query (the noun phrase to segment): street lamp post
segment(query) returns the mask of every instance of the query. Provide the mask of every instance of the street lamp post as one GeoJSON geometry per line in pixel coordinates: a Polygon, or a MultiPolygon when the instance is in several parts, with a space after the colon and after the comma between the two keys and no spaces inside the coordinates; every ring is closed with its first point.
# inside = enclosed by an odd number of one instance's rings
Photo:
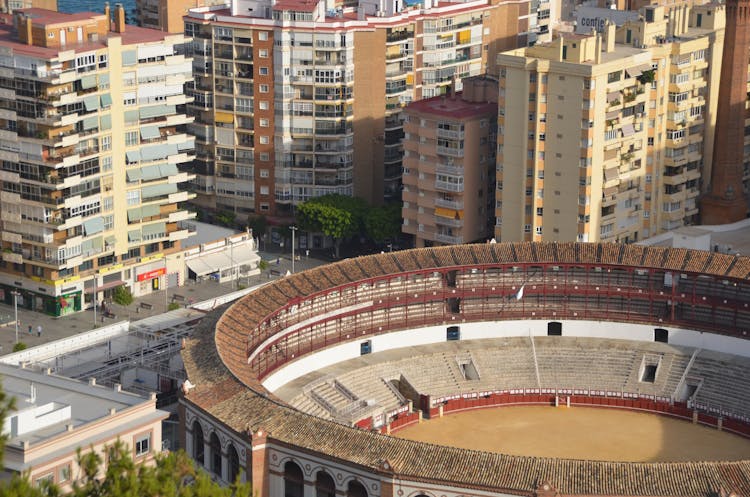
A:
{"type": "Polygon", "coordinates": [[[14,290],[12,294],[14,298],[14,304],[15,326],[15,341],[16,345],[19,341],[18,336],[18,327],[19,329],[18,322],[18,315],[17,298],[19,294],[20,293],[14,290]]]}
{"type": "Polygon", "coordinates": [[[94,281],[93,300],[93,304],[94,314],[93,312],[94,320],[94,328],[98,327],[97,326],[97,310],[98,304],[97,293],[98,295],[97,284],[98,277],[95,273],[93,283],[94,281]]]}
{"type": "Polygon", "coordinates": [[[291,246],[292,254],[292,260],[291,271],[293,275],[295,271],[295,233],[298,228],[295,226],[290,226],[289,229],[291,230],[292,236],[292,248],[291,246]]]}

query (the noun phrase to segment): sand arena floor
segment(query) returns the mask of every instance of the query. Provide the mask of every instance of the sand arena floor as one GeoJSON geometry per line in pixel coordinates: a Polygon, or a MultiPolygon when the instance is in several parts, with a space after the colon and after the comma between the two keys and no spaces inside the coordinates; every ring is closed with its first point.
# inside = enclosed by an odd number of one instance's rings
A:
{"type": "Polygon", "coordinates": [[[737,460],[750,458],[750,440],[711,428],[693,424],[687,421],[652,414],[614,409],[579,407],[558,407],[518,406],[475,410],[445,416],[408,427],[396,432],[394,436],[415,440],[470,449],[498,452],[507,454],[580,459],[640,462],[737,460]]]}

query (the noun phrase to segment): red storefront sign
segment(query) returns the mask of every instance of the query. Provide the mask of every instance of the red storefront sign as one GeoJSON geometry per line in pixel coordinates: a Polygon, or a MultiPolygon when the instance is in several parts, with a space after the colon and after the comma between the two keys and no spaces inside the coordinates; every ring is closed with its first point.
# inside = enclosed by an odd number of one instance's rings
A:
{"type": "Polygon", "coordinates": [[[152,270],[137,276],[137,281],[143,281],[152,279],[166,274],[166,269],[167,268],[163,267],[158,269],[152,270]]]}

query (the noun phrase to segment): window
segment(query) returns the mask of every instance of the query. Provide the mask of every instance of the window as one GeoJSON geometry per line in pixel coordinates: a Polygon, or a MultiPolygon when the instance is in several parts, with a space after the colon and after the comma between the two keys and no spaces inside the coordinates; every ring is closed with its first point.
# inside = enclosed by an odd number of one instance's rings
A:
{"type": "Polygon", "coordinates": [[[54,475],[53,473],[50,473],[40,476],[35,479],[35,483],[37,487],[45,486],[53,483],[54,481],[54,475]]]}
{"type": "Polygon", "coordinates": [[[259,92],[262,93],[268,93],[269,91],[269,85],[265,84],[260,84],[259,87],[259,92]]]}
{"type": "Polygon", "coordinates": [[[304,491],[304,477],[301,468],[293,462],[289,461],[284,466],[284,473],[283,477],[284,483],[284,497],[303,497],[304,491]]]}
{"type": "Polygon", "coordinates": [[[260,177],[263,178],[268,178],[269,176],[269,170],[267,169],[260,169],[259,174],[260,177]]]}
{"type": "Polygon", "coordinates": [[[146,433],[148,434],[141,435],[136,438],[134,446],[135,446],[135,456],[138,457],[143,456],[149,453],[151,449],[151,433],[146,433]]]}
{"type": "Polygon", "coordinates": [[[621,79],[622,71],[615,71],[608,74],[608,83],[612,83],[620,80],[621,79]]]}
{"type": "Polygon", "coordinates": [[[260,100],[262,101],[259,101],[259,110],[268,110],[269,108],[269,102],[264,100],[260,100]]]}
{"type": "Polygon", "coordinates": [[[260,194],[263,195],[268,195],[269,193],[269,188],[267,185],[264,185],[260,186],[260,194]]]}
{"type": "Polygon", "coordinates": [[[259,75],[264,76],[268,75],[269,73],[269,68],[264,66],[259,68],[259,75]]]}
{"type": "Polygon", "coordinates": [[[259,139],[260,144],[268,144],[270,140],[269,136],[260,136],[259,139]]]}
{"type": "Polygon", "coordinates": [[[269,125],[269,119],[265,118],[261,118],[259,121],[260,128],[261,127],[268,127],[269,125]]]}
{"type": "Polygon", "coordinates": [[[262,31],[258,33],[258,40],[261,41],[267,41],[268,39],[268,32],[264,31],[262,31]]]}
{"type": "Polygon", "coordinates": [[[209,444],[211,460],[211,470],[215,475],[222,476],[222,460],[221,447],[219,439],[215,432],[211,434],[209,444]]]}
{"type": "Polygon", "coordinates": [[[64,483],[70,480],[71,471],[71,467],[70,464],[68,464],[63,466],[58,469],[58,483],[64,483]]]}
{"type": "Polygon", "coordinates": [[[103,136],[101,139],[101,144],[100,146],[101,150],[111,150],[111,136],[107,135],[109,136],[103,136]]]}
{"type": "Polygon", "coordinates": [[[270,159],[270,154],[267,152],[261,152],[259,157],[261,161],[269,161],[270,159]]]}
{"type": "Polygon", "coordinates": [[[262,58],[268,58],[269,54],[268,50],[266,49],[260,49],[259,52],[259,57],[262,58]]]}
{"type": "Polygon", "coordinates": [[[204,459],[205,447],[204,436],[201,424],[197,421],[194,421],[193,425],[192,434],[193,458],[198,464],[203,465],[205,464],[204,459]]]}
{"type": "Polygon", "coordinates": [[[530,233],[531,231],[531,225],[529,224],[525,224],[524,227],[524,232],[526,233],[530,233]]]}
{"type": "Polygon", "coordinates": [[[125,140],[126,146],[138,145],[139,141],[138,135],[138,131],[129,131],[125,133],[125,140]]]}

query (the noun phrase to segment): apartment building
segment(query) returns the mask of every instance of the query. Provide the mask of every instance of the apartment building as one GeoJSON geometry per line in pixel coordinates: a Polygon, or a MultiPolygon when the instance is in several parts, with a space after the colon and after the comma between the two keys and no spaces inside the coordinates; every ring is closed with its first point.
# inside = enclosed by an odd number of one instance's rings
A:
{"type": "Polygon", "coordinates": [[[182,33],[184,29],[184,25],[183,18],[191,8],[225,4],[225,0],[135,0],[135,11],[136,21],[139,26],[146,28],[155,29],[172,33],[182,33]]]}
{"type": "Polygon", "coordinates": [[[667,11],[659,6],[644,7],[640,19],[626,21],[620,29],[608,23],[602,34],[566,34],[547,44],[498,54],[500,92],[499,103],[496,208],[496,236],[498,241],[539,240],[632,242],[697,221],[698,207],[696,200],[701,193],[701,179],[711,166],[725,10],[721,5],[708,5],[667,11]]]}
{"type": "Polygon", "coordinates": [[[526,43],[530,20],[529,2],[468,1],[447,3],[430,0],[418,6],[405,6],[399,0],[361,1],[356,7],[313,0],[255,1],[235,0],[228,9],[208,8],[191,10],[185,21],[185,34],[193,37],[194,75],[191,110],[197,121],[190,127],[196,137],[196,159],[194,163],[196,203],[201,209],[233,212],[240,219],[252,214],[292,219],[295,204],[329,193],[360,196],[375,204],[400,199],[403,126],[402,110],[409,102],[445,94],[455,76],[459,89],[463,78],[494,70],[494,58],[487,55],[526,43]]]}
{"type": "Polygon", "coordinates": [[[170,271],[165,260],[180,249],[180,241],[188,236],[188,230],[178,228],[177,222],[194,217],[182,207],[193,196],[178,187],[192,178],[178,168],[193,158],[194,140],[185,131],[192,119],[185,115],[184,83],[191,80],[192,63],[183,53],[184,35],[174,35],[125,25],[124,9],[118,4],[112,23],[108,7],[103,14],[89,13],[65,14],[39,9],[25,9],[0,27],[0,128],[2,255],[0,266],[0,301],[56,315],[77,311],[110,295],[115,287],[127,284],[136,295],[150,292],[164,284],[170,271]]]}
{"type": "Polygon", "coordinates": [[[414,102],[405,108],[405,123],[403,189],[403,232],[413,236],[416,247],[466,243],[493,237],[491,220],[494,216],[494,182],[498,88],[496,79],[485,76],[464,79],[463,92],[414,102]]]}

